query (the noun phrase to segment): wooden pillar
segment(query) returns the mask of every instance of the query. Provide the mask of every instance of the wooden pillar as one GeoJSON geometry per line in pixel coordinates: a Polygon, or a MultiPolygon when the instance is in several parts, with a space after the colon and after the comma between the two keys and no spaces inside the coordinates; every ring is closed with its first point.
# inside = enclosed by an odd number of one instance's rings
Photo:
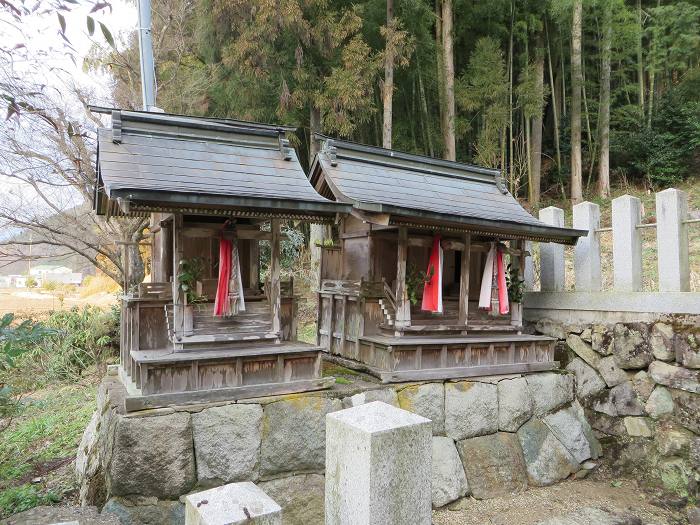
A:
{"type": "Polygon", "coordinates": [[[281,303],[280,278],[280,224],[279,219],[271,219],[271,232],[272,236],[271,241],[270,281],[270,298],[272,313],[272,331],[278,334],[281,330],[281,321],[280,317],[281,303]]]}
{"type": "Polygon", "coordinates": [[[467,233],[463,237],[464,248],[461,254],[460,279],[459,314],[458,323],[466,327],[468,323],[469,294],[470,278],[470,263],[471,241],[471,235],[467,233]]]}
{"type": "Polygon", "coordinates": [[[408,239],[407,227],[400,226],[398,232],[397,274],[396,277],[397,282],[396,297],[396,301],[397,305],[396,310],[395,327],[407,327],[411,325],[410,303],[406,283],[406,267],[407,261],[408,239]]]}
{"type": "Polygon", "coordinates": [[[184,305],[183,295],[180,290],[178,279],[180,261],[183,257],[183,238],[182,234],[183,228],[183,216],[180,212],[173,214],[173,225],[172,229],[173,239],[173,272],[172,291],[174,308],[173,309],[173,329],[178,336],[184,333],[184,318],[183,303],[184,305]]]}
{"type": "Polygon", "coordinates": [[[256,293],[259,289],[259,240],[251,238],[249,252],[249,285],[256,293]]]}
{"type": "MultiPolygon", "coordinates": [[[[516,270],[517,274],[517,278],[520,282],[525,280],[525,262],[526,258],[525,253],[525,242],[523,241],[514,240],[510,242],[512,248],[516,250],[518,253],[511,256],[511,262],[512,268],[516,270]]],[[[522,326],[522,317],[523,307],[522,303],[510,303],[511,325],[521,329],[522,326]]]]}

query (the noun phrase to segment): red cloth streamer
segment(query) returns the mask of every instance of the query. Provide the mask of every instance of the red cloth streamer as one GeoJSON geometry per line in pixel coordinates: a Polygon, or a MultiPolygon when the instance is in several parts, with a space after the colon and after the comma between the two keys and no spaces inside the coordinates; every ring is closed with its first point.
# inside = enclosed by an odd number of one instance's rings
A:
{"type": "Polygon", "coordinates": [[[425,311],[438,312],[443,312],[442,291],[442,258],[441,237],[437,234],[434,238],[427,271],[426,276],[430,275],[430,279],[425,283],[424,288],[421,308],[425,311]]]}
{"type": "Polygon", "coordinates": [[[220,242],[219,265],[219,271],[217,288],[215,300],[214,311],[214,316],[223,316],[228,314],[230,306],[229,297],[229,286],[231,274],[232,262],[231,258],[232,250],[232,241],[221,237],[220,242]]]}
{"type": "Polygon", "coordinates": [[[497,283],[498,291],[499,313],[502,315],[509,313],[509,305],[506,279],[503,256],[504,256],[503,251],[499,248],[497,251],[497,283]]]}

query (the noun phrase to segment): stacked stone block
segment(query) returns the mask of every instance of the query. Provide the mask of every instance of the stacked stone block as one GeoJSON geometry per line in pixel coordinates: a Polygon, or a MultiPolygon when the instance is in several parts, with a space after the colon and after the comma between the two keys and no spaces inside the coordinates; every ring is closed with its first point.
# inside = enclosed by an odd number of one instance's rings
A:
{"type": "Polygon", "coordinates": [[[390,387],[365,385],[354,392],[336,390],[249,400],[237,403],[168,408],[124,414],[118,410],[120,386],[112,377],[100,388],[99,407],[81,442],[77,460],[82,502],[101,505],[120,515],[125,523],[143,521],[183,523],[182,497],[192,492],[235,482],[253,481],[283,508],[283,523],[322,524],[323,518],[326,414],[378,400],[430,419],[432,434],[432,506],[445,506],[465,496],[489,498],[535,486],[548,485],[579,471],[582,463],[601,454],[599,446],[574,395],[574,373],[565,371],[458,381],[403,384],[390,387]]]}
{"type": "Polygon", "coordinates": [[[700,476],[700,326],[695,319],[683,317],[668,317],[653,323],[581,324],[565,324],[542,318],[535,325],[537,332],[559,338],[566,369],[574,373],[576,396],[597,436],[605,447],[613,467],[623,475],[633,475],[649,485],[662,488],[679,498],[697,499],[700,476]]]}

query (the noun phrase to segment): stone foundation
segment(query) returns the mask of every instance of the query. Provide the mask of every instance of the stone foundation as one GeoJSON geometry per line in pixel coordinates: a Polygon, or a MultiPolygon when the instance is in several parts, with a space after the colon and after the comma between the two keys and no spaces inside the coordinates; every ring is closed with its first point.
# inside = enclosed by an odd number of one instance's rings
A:
{"type": "Polygon", "coordinates": [[[576,396],[604,448],[614,470],[623,475],[630,475],[652,487],[659,487],[682,498],[697,499],[700,476],[700,317],[668,317],[649,323],[569,324],[542,318],[533,325],[534,331],[559,338],[557,357],[567,369],[575,374],[576,396]]]}
{"type": "Polygon", "coordinates": [[[325,414],[379,399],[432,420],[433,444],[432,496],[434,508],[445,505],[469,494],[477,498],[490,498],[536,486],[549,485],[587,468],[601,453],[600,446],[575,395],[575,370],[457,381],[400,384],[389,387],[357,379],[352,385],[338,385],[327,391],[279,396],[228,403],[177,407],[124,414],[120,408],[124,392],[118,378],[109,375],[100,387],[98,406],[81,442],[76,463],[81,486],[80,503],[100,506],[119,515],[123,523],[169,524],[184,523],[183,496],[195,491],[237,481],[252,481],[283,507],[283,523],[311,525],[323,523],[325,447],[325,414]]]}

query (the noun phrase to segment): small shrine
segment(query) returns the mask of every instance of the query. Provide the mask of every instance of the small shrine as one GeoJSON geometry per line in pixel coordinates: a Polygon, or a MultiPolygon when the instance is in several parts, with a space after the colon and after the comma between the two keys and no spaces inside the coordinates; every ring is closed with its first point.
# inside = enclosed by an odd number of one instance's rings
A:
{"type": "Polygon", "coordinates": [[[159,406],[252,397],[326,388],[334,379],[321,377],[322,346],[297,342],[296,309],[293,280],[280,279],[280,220],[291,220],[331,224],[351,207],[322,197],[311,186],[285,136],[287,128],[239,121],[188,117],[158,113],[111,110],[112,127],[98,130],[98,186],[94,202],[98,214],[114,217],[150,217],[151,281],[125,293],[122,302],[120,375],[128,391],[126,410],[136,410],[159,406]],[[269,244],[269,265],[263,272],[260,255],[262,242],[269,244]]]}
{"type": "Polygon", "coordinates": [[[530,215],[504,187],[499,171],[317,136],[324,143],[311,168],[310,182],[320,195],[352,207],[333,231],[333,244],[323,243],[318,318],[318,343],[338,362],[370,373],[387,382],[441,379],[542,371],[559,367],[554,358],[554,338],[522,333],[522,290],[528,240],[573,245],[584,231],[549,226],[530,215]]]}

